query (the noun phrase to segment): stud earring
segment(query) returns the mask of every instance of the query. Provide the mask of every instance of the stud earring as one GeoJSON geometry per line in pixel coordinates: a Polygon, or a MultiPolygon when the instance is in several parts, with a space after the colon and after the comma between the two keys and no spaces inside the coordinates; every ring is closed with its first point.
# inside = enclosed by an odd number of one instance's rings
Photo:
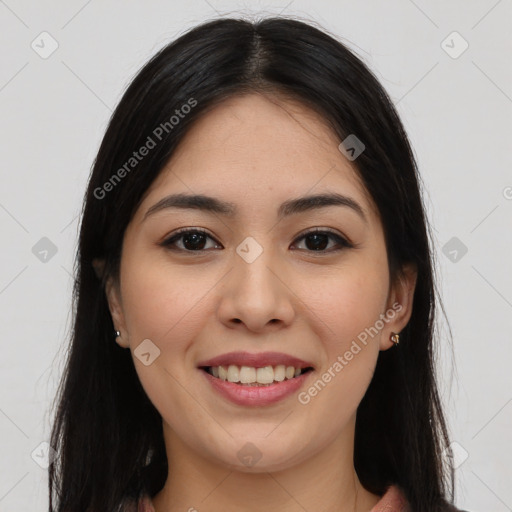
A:
{"type": "Polygon", "coordinates": [[[116,338],[120,336],[120,334],[121,334],[119,330],[116,330],[114,333],[116,338]]]}
{"type": "Polygon", "coordinates": [[[394,344],[396,347],[399,343],[399,336],[401,336],[397,333],[392,333],[390,337],[390,339],[394,344]]]}

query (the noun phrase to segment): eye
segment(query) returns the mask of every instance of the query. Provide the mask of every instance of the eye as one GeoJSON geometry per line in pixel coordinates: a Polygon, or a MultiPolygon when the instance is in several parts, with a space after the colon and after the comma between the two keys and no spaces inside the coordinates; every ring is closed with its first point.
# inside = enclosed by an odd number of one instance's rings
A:
{"type": "MultiPolygon", "coordinates": [[[[179,230],[169,238],[163,241],[161,245],[172,250],[178,250],[190,252],[200,252],[207,249],[211,249],[213,247],[206,247],[207,244],[205,243],[207,239],[214,240],[205,230],[198,228],[192,229],[188,228],[179,230]],[[177,242],[181,242],[183,246],[177,246],[177,242]]],[[[216,247],[221,246],[215,241],[217,243],[216,247]]]]}
{"type": "Polygon", "coordinates": [[[296,239],[299,240],[305,240],[306,249],[309,252],[332,252],[352,247],[354,246],[341,236],[333,231],[320,228],[316,228],[311,230],[296,239]],[[325,250],[329,245],[329,239],[335,242],[334,250],[330,247],[331,250],[325,250]]]}
{"type": "MultiPolygon", "coordinates": [[[[188,252],[201,252],[209,249],[222,248],[222,246],[206,231],[200,228],[184,228],[179,230],[161,243],[162,246],[172,250],[188,252]],[[214,242],[213,246],[208,247],[208,239],[214,242]]],[[[300,250],[305,250],[309,252],[333,252],[354,246],[344,238],[335,232],[330,230],[320,228],[316,228],[305,233],[295,240],[304,240],[306,247],[305,249],[299,247],[300,250]],[[334,248],[329,246],[330,241],[334,241],[334,248]]]]}

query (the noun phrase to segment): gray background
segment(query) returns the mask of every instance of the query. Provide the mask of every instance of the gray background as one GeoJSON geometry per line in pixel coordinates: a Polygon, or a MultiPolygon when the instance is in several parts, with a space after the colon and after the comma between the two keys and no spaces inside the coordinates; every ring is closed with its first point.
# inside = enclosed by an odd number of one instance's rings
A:
{"type": "Polygon", "coordinates": [[[0,511],[44,511],[47,506],[47,479],[44,464],[51,455],[45,444],[49,439],[50,406],[61,372],[70,322],[71,277],[81,202],[90,168],[112,109],[135,72],[155,51],[196,23],[222,15],[286,14],[314,20],[344,40],[372,68],[392,97],[411,137],[427,192],[425,199],[434,229],[440,274],[440,288],[454,337],[453,354],[447,340],[447,324],[440,323],[443,338],[441,387],[457,456],[457,505],[472,511],[512,511],[512,371],[512,275],[509,270],[512,247],[512,181],[510,144],[512,103],[511,32],[512,9],[511,0],[433,1],[420,0],[362,1],[304,1],[244,2],[218,0],[131,2],[89,0],[39,2],[0,0],[0,43],[2,50],[0,93],[2,148],[0,179],[0,223],[3,245],[0,254],[0,296],[2,355],[0,362],[0,511]],[[59,44],[55,52],[46,56],[54,41],[59,44]]]}

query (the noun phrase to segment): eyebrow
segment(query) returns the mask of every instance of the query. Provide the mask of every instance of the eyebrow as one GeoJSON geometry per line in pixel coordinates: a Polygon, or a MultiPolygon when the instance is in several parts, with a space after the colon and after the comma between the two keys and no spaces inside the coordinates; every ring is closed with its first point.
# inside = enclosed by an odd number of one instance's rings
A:
{"type": "MultiPolygon", "coordinates": [[[[151,215],[159,211],[170,208],[193,209],[214,213],[230,217],[236,216],[238,210],[235,204],[218,199],[210,196],[199,194],[190,195],[181,193],[168,195],[156,203],[147,210],[144,216],[143,221],[151,215]]],[[[353,198],[336,193],[325,193],[315,195],[305,196],[285,201],[279,206],[277,214],[279,219],[312,210],[332,206],[341,206],[350,208],[354,211],[367,223],[367,219],[363,208],[353,198]]]]}

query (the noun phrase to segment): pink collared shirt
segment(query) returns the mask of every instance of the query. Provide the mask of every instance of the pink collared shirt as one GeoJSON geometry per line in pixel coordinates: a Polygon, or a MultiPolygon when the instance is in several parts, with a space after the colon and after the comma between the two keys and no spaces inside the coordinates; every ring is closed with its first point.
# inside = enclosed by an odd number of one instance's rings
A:
{"type": "MultiPolygon", "coordinates": [[[[403,494],[398,487],[392,485],[387,490],[378,503],[372,508],[370,512],[409,512],[409,508],[406,500],[403,494]]],[[[145,496],[139,501],[138,512],[156,512],[149,497],[145,496]]]]}

